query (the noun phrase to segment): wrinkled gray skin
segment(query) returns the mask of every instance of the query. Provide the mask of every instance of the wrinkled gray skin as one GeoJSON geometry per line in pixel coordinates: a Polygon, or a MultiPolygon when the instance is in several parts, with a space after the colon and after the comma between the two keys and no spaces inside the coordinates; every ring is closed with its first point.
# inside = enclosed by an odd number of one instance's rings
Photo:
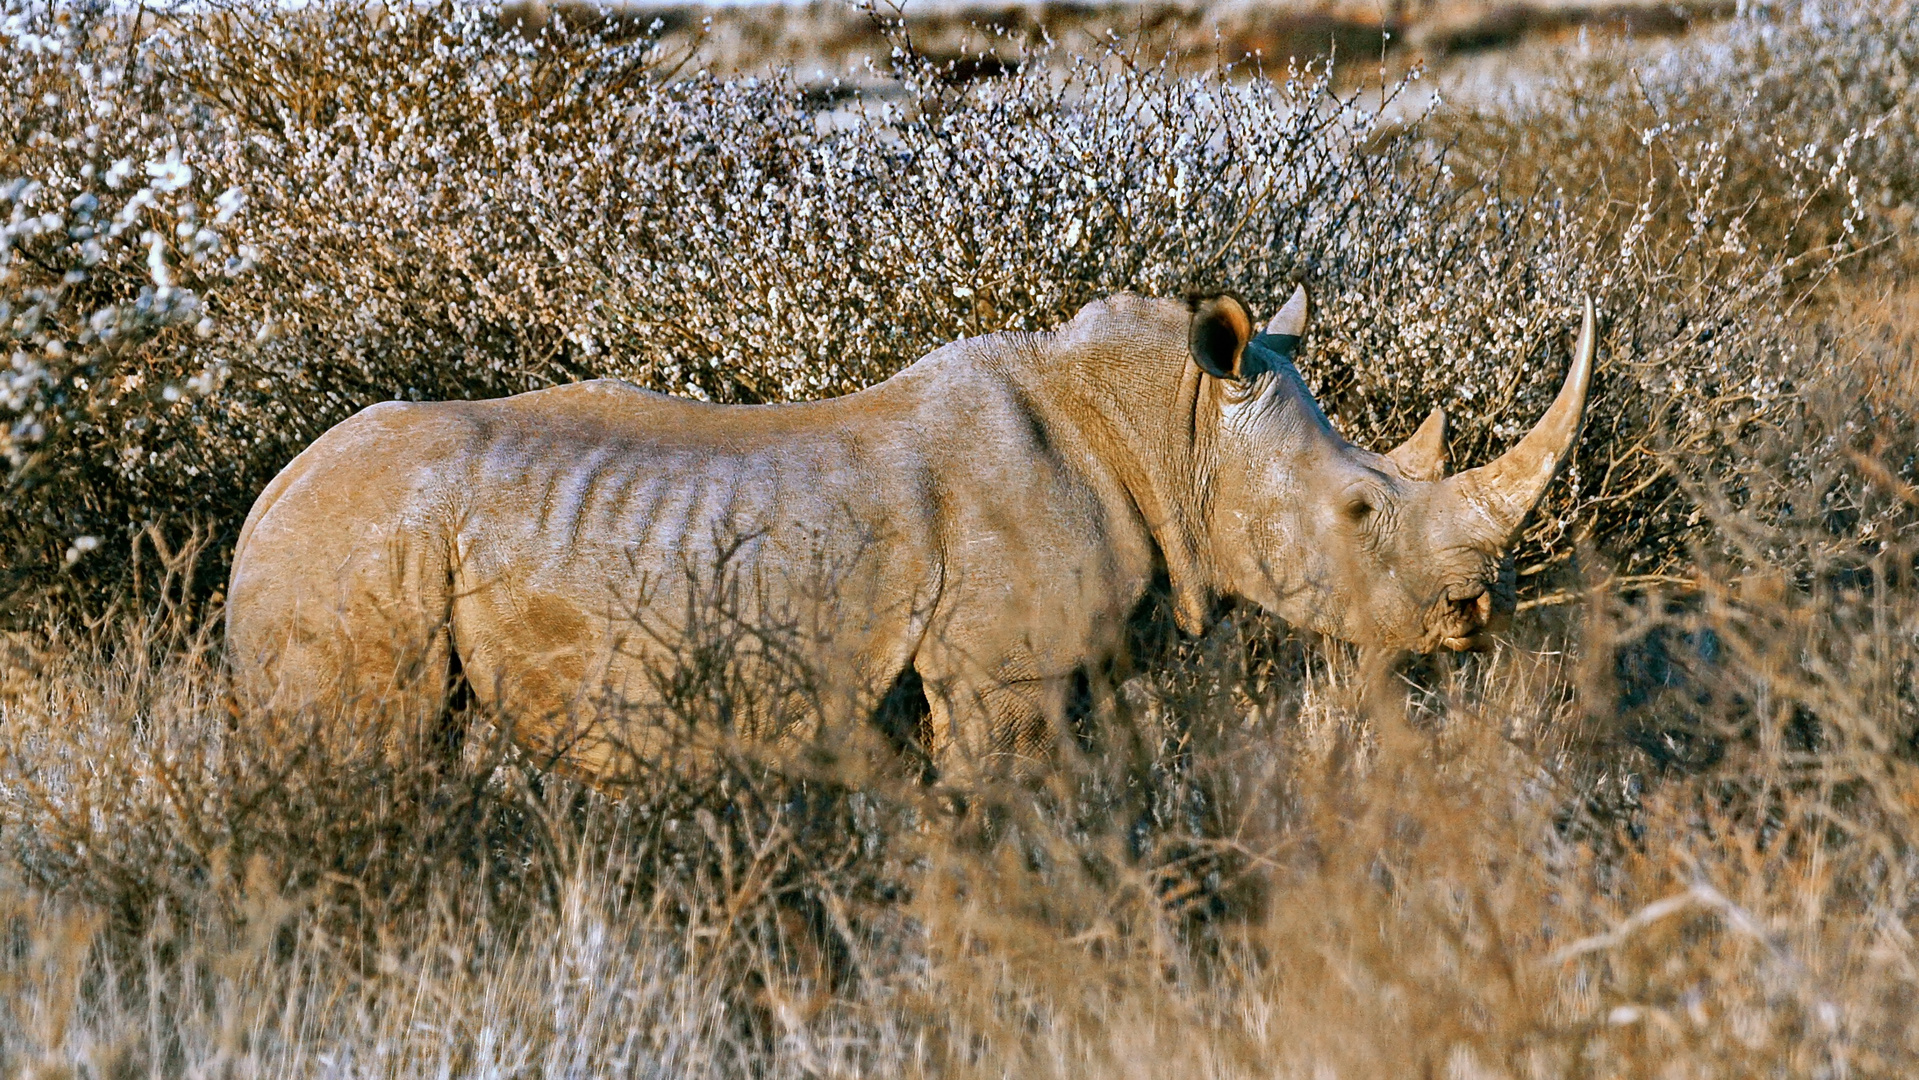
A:
{"type": "Polygon", "coordinates": [[[869,716],[907,671],[920,676],[930,714],[915,734],[944,770],[1038,762],[1050,751],[1073,681],[1116,653],[1129,614],[1164,572],[1181,627],[1197,633],[1223,596],[1250,600],[1300,626],[1369,646],[1420,650],[1481,648],[1512,608],[1504,551],[1575,441],[1594,352],[1590,303],[1572,371],[1549,414],[1517,447],[1484,468],[1444,478],[1444,415],[1436,412],[1406,444],[1383,456],[1351,446],[1328,423],[1290,361],[1308,314],[1301,289],[1260,336],[1232,297],[1189,303],[1121,295],[1091,304],[1054,334],[993,334],[940,348],[882,384],[834,401],[734,408],[670,398],[614,381],[587,382],[491,401],[376,405],[335,427],[300,455],[262,492],[241,533],[228,596],[228,649],[239,692],[259,708],[385,703],[391,724],[429,722],[444,710],[451,663],[457,660],[481,706],[512,719],[516,741],[588,777],[659,752],[672,672],[730,640],[733,662],[784,699],[737,708],[733,734],[777,745],[806,735],[769,719],[803,697],[815,716],[869,716]],[[818,676],[802,688],[777,678],[795,667],[818,676]]]}

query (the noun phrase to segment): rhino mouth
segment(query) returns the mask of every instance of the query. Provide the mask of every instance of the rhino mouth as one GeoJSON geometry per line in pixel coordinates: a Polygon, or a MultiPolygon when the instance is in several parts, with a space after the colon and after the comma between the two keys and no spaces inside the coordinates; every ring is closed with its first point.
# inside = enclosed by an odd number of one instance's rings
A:
{"type": "Polygon", "coordinates": [[[1450,589],[1437,606],[1433,636],[1438,646],[1453,651],[1482,651],[1490,646],[1495,614],[1494,591],[1485,583],[1476,582],[1450,589]]]}

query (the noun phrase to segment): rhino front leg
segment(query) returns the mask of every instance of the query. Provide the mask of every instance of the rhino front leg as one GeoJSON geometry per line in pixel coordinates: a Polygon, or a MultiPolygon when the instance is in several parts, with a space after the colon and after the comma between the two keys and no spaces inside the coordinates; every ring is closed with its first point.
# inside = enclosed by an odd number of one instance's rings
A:
{"type": "Polygon", "coordinates": [[[929,709],[929,751],[942,776],[963,786],[987,779],[1029,780],[1046,774],[1052,762],[1073,678],[1037,675],[1032,654],[1025,649],[992,665],[968,665],[945,649],[945,655],[924,659],[918,664],[929,709]]]}

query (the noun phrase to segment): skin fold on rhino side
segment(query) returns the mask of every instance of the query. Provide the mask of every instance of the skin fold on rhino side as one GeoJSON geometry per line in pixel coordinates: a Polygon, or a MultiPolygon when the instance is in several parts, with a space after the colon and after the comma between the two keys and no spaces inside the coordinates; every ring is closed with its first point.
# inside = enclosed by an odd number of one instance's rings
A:
{"type": "Polygon", "coordinates": [[[1223,598],[1255,603],[1296,625],[1369,647],[1420,650],[1483,648],[1513,610],[1508,547],[1576,441],[1594,360],[1594,313],[1588,300],[1573,363],[1553,406],[1518,444],[1484,467],[1446,476],[1445,414],[1437,409],[1405,444],[1382,455],[1346,443],[1315,402],[1291,360],[1307,328],[1308,298],[1300,288],[1261,333],[1233,296],[1179,302],[1122,294],[1091,303],[1054,333],[998,333],[947,344],[874,387],[820,403],[714,406],[602,379],[489,401],[378,404],[337,425],[295,458],[261,493],[239,537],[228,595],[228,653],[239,695],[255,709],[300,709],[329,701],[361,716],[377,703],[388,725],[429,724],[444,712],[454,664],[488,714],[510,718],[514,741],[562,768],[599,779],[666,750],[665,718],[721,685],[742,697],[721,734],[770,746],[819,735],[783,718],[873,717],[916,683],[925,714],[906,735],[944,772],[1043,764],[1075,692],[1121,648],[1128,618],[1157,580],[1168,584],[1180,629],[1197,634],[1223,598]]]}

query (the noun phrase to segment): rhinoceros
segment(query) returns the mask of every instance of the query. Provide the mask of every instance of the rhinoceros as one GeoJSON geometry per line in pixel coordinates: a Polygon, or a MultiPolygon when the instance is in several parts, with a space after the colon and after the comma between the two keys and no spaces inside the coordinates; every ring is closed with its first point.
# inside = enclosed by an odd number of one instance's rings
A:
{"type": "Polygon", "coordinates": [[[1244,304],[1228,294],[1177,301],[1122,294],[1088,304],[1053,333],[996,333],[949,343],[867,390],[820,402],[735,407],[677,398],[607,379],[493,400],[377,404],[338,424],[296,457],[260,494],[239,537],[228,594],[227,646],[239,693],[264,709],[340,699],[400,701],[414,717],[439,713],[456,669],[482,708],[511,720],[515,741],[574,771],[601,776],[639,752],[693,639],[719,624],[812,673],[801,685],[817,713],[865,720],[910,682],[925,696],[914,737],[937,764],[1045,760],[1075,687],[1120,649],[1129,616],[1159,581],[1180,629],[1200,633],[1225,599],[1249,601],[1301,627],[1366,646],[1424,651],[1483,648],[1513,610],[1509,545],[1571,450],[1581,425],[1594,358],[1594,313],[1588,299],[1570,370],[1550,409],[1520,442],[1488,465],[1446,476],[1446,414],[1437,408],[1403,445],[1383,455],[1347,443],[1317,405],[1291,360],[1306,329],[1308,296],[1301,286],[1259,335],[1244,304]]]}

